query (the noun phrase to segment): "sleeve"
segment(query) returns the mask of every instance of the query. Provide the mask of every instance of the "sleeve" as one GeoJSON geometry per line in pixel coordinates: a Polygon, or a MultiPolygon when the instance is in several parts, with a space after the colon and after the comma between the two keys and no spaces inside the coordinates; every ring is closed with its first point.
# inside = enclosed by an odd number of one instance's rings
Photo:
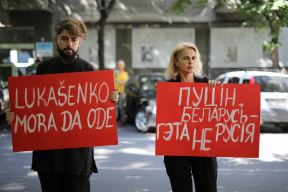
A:
{"type": "Polygon", "coordinates": [[[198,76],[194,77],[194,81],[197,83],[208,83],[209,79],[205,76],[201,76],[200,78],[199,76],[197,77],[198,76]]]}
{"type": "Polygon", "coordinates": [[[209,79],[207,77],[203,77],[202,80],[203,82],[207,82],[208,84],[209,79]]]}
{"type": "Polygon", "coordinates": [[[86,66],[85,67],[83,71],[96,71],[96,67],[90,63],[84,60],[81,61],[85,64],[82,66],[86,66]]]}
{"type": "Polygon", "coordinates": [[[40,63],[39,63],[36,69],[36,75],[44,74],[43,73],[43,62],[42,62],[40,63]]]}

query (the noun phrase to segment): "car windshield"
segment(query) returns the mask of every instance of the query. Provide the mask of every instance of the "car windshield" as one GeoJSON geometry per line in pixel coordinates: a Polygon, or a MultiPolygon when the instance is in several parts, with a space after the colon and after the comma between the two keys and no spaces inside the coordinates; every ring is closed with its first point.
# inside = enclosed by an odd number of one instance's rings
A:
{"type": "Polygon", "coordinates": [[[140,80],[141,84],[142,90],[151,90],[156,91],[156,83],[159,81],[164,81],[164,77],[160,76],[142,76],[140,80]]]}
{"type": "Polygon", "coordinates": [[[261,92],[288,92],[288,78],[276,76],[255,76],[255,82],[260,84],[261,90],[261,92]]]}

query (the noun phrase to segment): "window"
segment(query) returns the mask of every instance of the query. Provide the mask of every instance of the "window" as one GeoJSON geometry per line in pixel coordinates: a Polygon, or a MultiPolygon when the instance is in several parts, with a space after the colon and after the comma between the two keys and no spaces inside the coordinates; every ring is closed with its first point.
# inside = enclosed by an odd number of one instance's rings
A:
{"type": "Polygon", "coordinates": [[[240,81],[239,77],[229,77],[228,82],[229,83],[239,83],[239,79],[240,81]]]}
{"type": "Polygon", "coordinates": [[[288,92],[288,78],[283,77],[271,76],[256,76],[255,78],[255,82],[260,84],[261,90],[261,92],[288,92]]]}
{"type": "Polygon", "coordinates": [[[226,49],[226,57],[225,61],[228,62],[237,62],[237,46],[227,46],[226,49]]]}

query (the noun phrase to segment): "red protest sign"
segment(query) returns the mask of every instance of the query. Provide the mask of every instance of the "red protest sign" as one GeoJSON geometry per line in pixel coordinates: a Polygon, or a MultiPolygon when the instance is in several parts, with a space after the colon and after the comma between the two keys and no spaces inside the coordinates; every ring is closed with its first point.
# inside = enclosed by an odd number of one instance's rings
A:
{"type": "Polygon", "coordinates": [[[12,123],[12,135],[13,151],[24,151],[53,149],[74,148],[104,145],[113,145],[118,144],[115,113],[115,103],[109,100],[109,96],[114,89],[113,71],[105,71],[68,73],[62,74],[39,75],[33,76],[9,77],[10,110],[15,113],[15,117],[12,123]]]}
{"type": "Polygon", "coordinates": [[[188,156],[227,157],[259,157],[260,117],[260,86],[255,84],[247,84],[243,85],[229,84],[218,85],[214,87],[209,87],[207,83],[185,83],[159,82],[157,85],[156,148],[156,155],[188,156]]]}

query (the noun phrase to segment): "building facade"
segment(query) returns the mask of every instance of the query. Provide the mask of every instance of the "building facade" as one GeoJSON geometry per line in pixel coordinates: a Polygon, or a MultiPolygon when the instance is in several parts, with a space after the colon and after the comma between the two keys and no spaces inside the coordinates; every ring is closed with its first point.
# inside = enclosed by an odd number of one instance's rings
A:
{"type": "MultiPolygon", "coordinates": [[[[121,59],[125,60],[128,71],[132,74],[136,74],[145,71],[152,71],[163,72],[167,66],[170,54],[175,45],[180,42],[187,41],[194,42],[198,47],[200,51],[203,64],[203,73],[209,77],[213,78],[222,73],[230,70],[255,69],[264,70],[271,69],[272,62],[267,54],[262,48],[263,42],[269,38],[268,33],[268,29],[258,29],[251,27],[242,27],[242,22],[235,14],[228,12],[216,10],[213,2],[204,7],[196,6],[196,1],[192,1],[192,5],[188,7],[184,13],[178,14],[170,10],[174,0],[143,0],[139,1],[131,0],[117,0],[107,21],[105,27],[105,68],[113,69],[117,60],[121,59]]],[[[88,35],[87,39],[82,46],[80,53],[83,58],[98,66],[98,39],[97,34],[99,14],[95,0],[85,0],[77,2],[71,0],[47,1],[46,6],[41,12],[42,16],[28,9],[20,9],[6,10],[10,19],[4,19],[9,25],[18,26],[29,26],[34,28],[35,34],[35,43],[41,41],[52,41],[53,31],[52,26],[59,21],[68,17],[78,17],[84,20],[88,27],[88,35]],[[45,18],[45,22],[37,22],[41,18],[45,18]]],[[[288,57],[286,53],[288,50],[288,31],[286,28],[281,30],[280,41],[282,45],[279,50],[280,65],[284,67],[288,67],[288,57]]]]}

